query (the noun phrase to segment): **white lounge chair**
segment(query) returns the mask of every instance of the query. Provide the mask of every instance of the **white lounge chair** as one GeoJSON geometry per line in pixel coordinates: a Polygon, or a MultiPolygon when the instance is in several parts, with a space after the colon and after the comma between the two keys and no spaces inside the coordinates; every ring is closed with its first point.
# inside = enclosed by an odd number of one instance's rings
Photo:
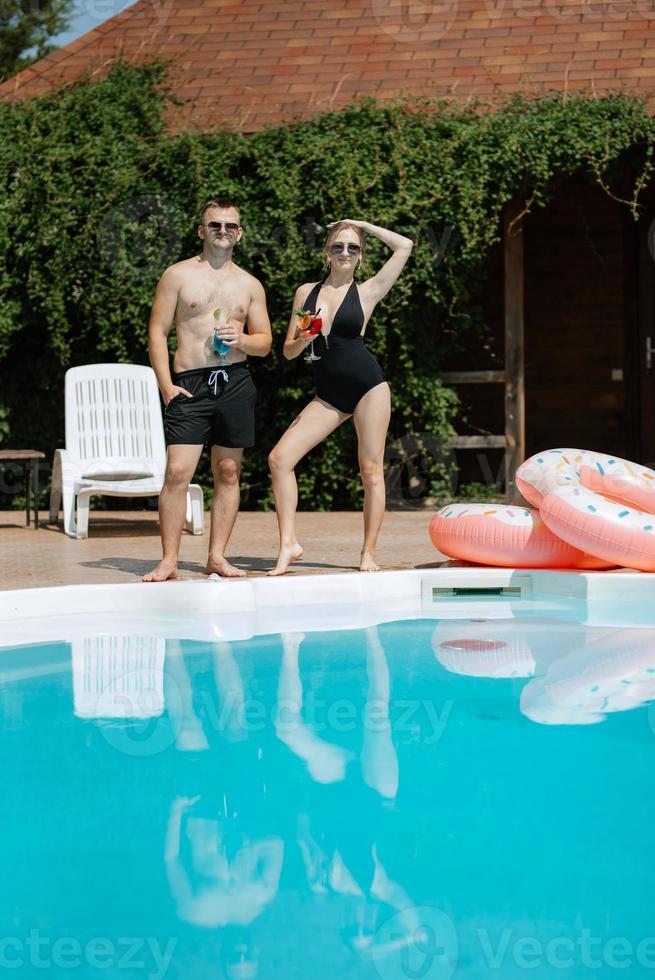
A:
{"type": "MultiPolygon", "coordinates": [[[[72,537],[86,538],[88,534],[89,502],[92,495],[127,496],[158,496],[163,486],[166,463],[166,454],[161,406],[155,374],[151,367],[117,364],[94,364],[68,369],[65,378],[65,414],[66,448],[55,450],[50,500],[50,523],[56,523],[63,502],[64,531],[72,537]]],[[[204,529],[203,495],[200,485],[189,486],[185,526],[195,534],[202,534],[204,529]]]]}

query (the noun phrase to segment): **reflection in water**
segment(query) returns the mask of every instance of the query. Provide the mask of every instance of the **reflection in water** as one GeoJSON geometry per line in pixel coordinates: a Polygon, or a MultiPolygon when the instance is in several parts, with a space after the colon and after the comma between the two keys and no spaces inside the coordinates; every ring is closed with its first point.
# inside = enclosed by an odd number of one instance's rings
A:
{"type": "Polygon", "coordinates": [[[652,629],[622,628],[607,631],[605,636],[599,639],[591,638],[588,644],[555,661],[542,678],[534,679],[523,690],[520,701],[521,711],[532,720],[544,724],[590,725],[603,721],[609,713],[625,711],[645,704],[655,697],[655,633],[652,629]]]}
{"type": "Polygon", "coordinates": [[[492,620],[465,621],[451,620],[441,620],[435,628],[432,637],[432,645],[436,659],[450,672],[469,676],[486,677],[527,677],[534,675],[536,666],[532,649],[523,635],[517,634],[514,621],[492,620]]]}
{"type": "Polygon", "coordinates": [[[525,678],[544,673],[551,663],[597,638],[615,633],[611,628],[587,627],[581,624],[548,620],[532,620],[519,622],[515,619],[499,620],[441,620],[435,628],[432,637],[432,646],[436,658],[448,671],[472,677],[505,678],[525,678]]]}
{"type": "Polygon", "coordinates": [[[290,859],[289,876],[299,857],[307,890],[338,903],[341,941],[350,954],[382,957],[412,941],[420,924],[412,899],[387,868],[383,847],[399,786],[399,768],[389,715],[390,681],[388,664],[376,628],[365,632],[366,693],[363,702],[345,701],[347,725],[311,722],[304,716],[301,647],[305,634],[284,634],[278,672],[276,703],[256,716],[273,723],[279,754],[266,745],[266,726],[250,724],[245,708],[252,707],[231,643],[213,644],[210,670],[195,657],[183,656],[180,643],[168,641],[166,688],[176,751],[187,760],[179,780],[185,786],[170,806],[164,854],[168,883],[180,920],[207,930],[221,929],[223,969],[228,976],[257,976],[261,953],[250,928],[278,895],[285,852],[284,835],[275,801],[283,785],[287,812],[290,800],[298,801],[290,826],[299,855],[290,859]],[[379,934],[380,923],[391,913],[395,914],[393,936],[379,934]],[[340,731],[353,746],[338,745],[340,731]]]}
{"type": "Polygon", "coordinates": [[[168,699],[180,716],[173,719],[177,751],[196,757],[181,775],[187,795],[178,795],[171,803],[164,852],[167,878],[180,920],[205,929],[223,928],[222,961],[227,977],[253,978],[258,972],[259,952],[248,929],[278,892],[284,852],[283,839],[269,827],[270,808],[261,756],[257,742],[248,736],[244,714],[244,685],[229,642],[217,643],[212,647],[211,665],[217,700],[213,701],[206,673],[199,672],[202,683],[195,693],[190,668],[177,641],[169,641],[168,683],[175,685],[177,697],[168,699]],[[194,702],[194,693],[203,696],[194,702]]]}
{"type": "MultiPolygon", "coordinates": [[[[168,977],[185,980],[258,977],[262,980],[328,980],[340,975],[360,980],[416,976],[516,980],[526,974],[517,964],[526,936],[543,945],[564,940],[576,951],[571,969],[557,969],[557,977],[578,980],[586,970],[578,955],[583,929],[603,944],[625,936],[634,946],[652,934],[652,878],[647,864],[655,803],[655,753],[646,711],[629,711],[655,695],[655,662],[650,629],[591,628],[575,622],[536,620],[422,621],[361,630],[267,636],[234,643],[160,642],[144,638],[92,638],[72,651],[72,676],[60,668],[70,660],[69,648],[24,649],[4,658],[1,685],[4,844],[0,882],[0,928],[5,936],[28,936],[35,925],[51,944],[70,935],[83,944],[98,936],[143,936],[174,952],[168,977]],[[551,726],[599,721],[613,713],[610,723],[592,728],[551,726]]],[[[144,969],[122,971],[116,958],[107,976],[159,976],[150,953],[144,969]]],[[[606,964],[593,975],[607,980],[617,971],[606,964]]],[[[28,968],[16,973],[30,980],[47,971],[28,968]]],[[[535,974],[546,978],[548,964],[539,960],[535,974]]],[[[645,975],[635,962],[630,978],[645,975]]],[[[71,971],[49,970],[54,980],[71,971]]]]}
{"type": "Polygon", "coordinates": [[[310,807],[297,816],[297,836],[309,888],[313,893],[339,896],[342,908],[341,939],[352,952],[380,956],[412,941],[421,923],[411,899],[400,884],[389,875],[381,857],[379,841],[385,806],[392,804],[398,792],[399,769],[389,716],[390,682],[388,666],[376,627],[366,629],[366,662],[367,690],[361,716],[362,734],[358,757],[319,735],[302,718],[303,691],[300,670],[299,653],[304,634],[283,635],[283,655],[278,688],[277,735],[305,765],[316,786],[309,795],[310,807]],[[382,909],[396,912],[394,938],[383,943],[377,941],[382,909]]]}
{"type": "Polygon", "coordinates": [[[164,672],[165,640],[154,637],[99,635],[76,640],[72,645],[73,694],[75,714],[80,718],[93,719],[123,718],[128,719],[146,719],[160,716],[164,710],[164,672]]]}
{"type": "Polygon", "coordinates": [[[278,690],[278,699],[275,722],[277,736],[299,758],[303,760],[312,779],[319,783],[329,784],[343,779],[351,753],[319,737],[310,725],[303,722],[302,709],[303,695],[299,664],[299,649],[305,634],[283,634],[283,651],[278,690]]]}
{"type": "Polygon", "coordinates": [[[445,620],[438,623],[432,634],[432,645],[436,660],[450,672],[470,677],[505,678],[532,678],[520,694],[520,709],[525,716],[538,723],[552,725],[591,725],[605,720],[607,714],[642,706],[655,698],[655,632],[651,629],[628,627],[593,627],[567,622],[529,620],[518,624],[516,620],[445,620]]]}

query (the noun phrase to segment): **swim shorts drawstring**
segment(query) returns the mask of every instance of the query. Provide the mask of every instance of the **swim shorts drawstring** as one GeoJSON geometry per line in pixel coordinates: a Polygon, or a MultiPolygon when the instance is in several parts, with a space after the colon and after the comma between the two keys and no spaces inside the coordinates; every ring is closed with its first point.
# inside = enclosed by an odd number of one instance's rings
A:
{"type": "Polygon", "coordinates": [[[208,385],[210,388],[213,387],[214,395],[218,394],[217,392],[218,377],[221,373],[226,384],[228,381],[228,374],[226,370],[220,368],[211,372],[208,379],[208,385]]]}

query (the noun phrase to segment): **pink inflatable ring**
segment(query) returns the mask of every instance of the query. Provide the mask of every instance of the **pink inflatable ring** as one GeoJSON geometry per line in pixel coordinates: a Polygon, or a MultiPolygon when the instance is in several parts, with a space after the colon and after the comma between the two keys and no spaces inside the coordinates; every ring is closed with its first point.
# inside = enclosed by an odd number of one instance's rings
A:
{"type": "Polygon", "coordinates": [[[607,562],[593,557],[570,545],[552,533],[535,510],[520,506],[474,504],[450,504],[434,514],[430,526],[430,536],[435,548],[447,556],[480,564],[510,567],[533,568],[546,568],[550,567],[590,569],[607,567],[607,562]]]}
{"type": "Polygon", "coordinates": [[[550,531],[570,546],[592,554],[610,563],[647,571],[655,571],[655,471],[641,465],[602,453],[573,449],[554,449],[535,455],[523,463],[517,473],[517,487],[528,501],[539,508],[540,514],[550,531]]]}

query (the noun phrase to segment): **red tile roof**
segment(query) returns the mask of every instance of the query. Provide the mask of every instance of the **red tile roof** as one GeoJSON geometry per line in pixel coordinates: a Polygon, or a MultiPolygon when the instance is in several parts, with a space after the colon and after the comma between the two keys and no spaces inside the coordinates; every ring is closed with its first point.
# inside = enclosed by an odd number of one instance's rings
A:
{"type": "Polygon", "coordinates": [[[649,44],[655,33],[655,6],[651,0],[330,0],[144,0],[139,1],[69,45],[50,54],[0,86],[0,97],[12,99],[40,94],[83,73],[100,74],[121,57],[133,63],[160,57],[175,62],[178,94],[193,101],[173,123],[176,128],[204,129],[227,125],[249,132],[271,123],[338,108],[360,96],[372,96],[382,101],[394,98],[425,96],[485,97],[517,91],[537,92],[588,89],[600,93],[624,88],[640,92],[655,89],[655,47],[649,44]]]}

